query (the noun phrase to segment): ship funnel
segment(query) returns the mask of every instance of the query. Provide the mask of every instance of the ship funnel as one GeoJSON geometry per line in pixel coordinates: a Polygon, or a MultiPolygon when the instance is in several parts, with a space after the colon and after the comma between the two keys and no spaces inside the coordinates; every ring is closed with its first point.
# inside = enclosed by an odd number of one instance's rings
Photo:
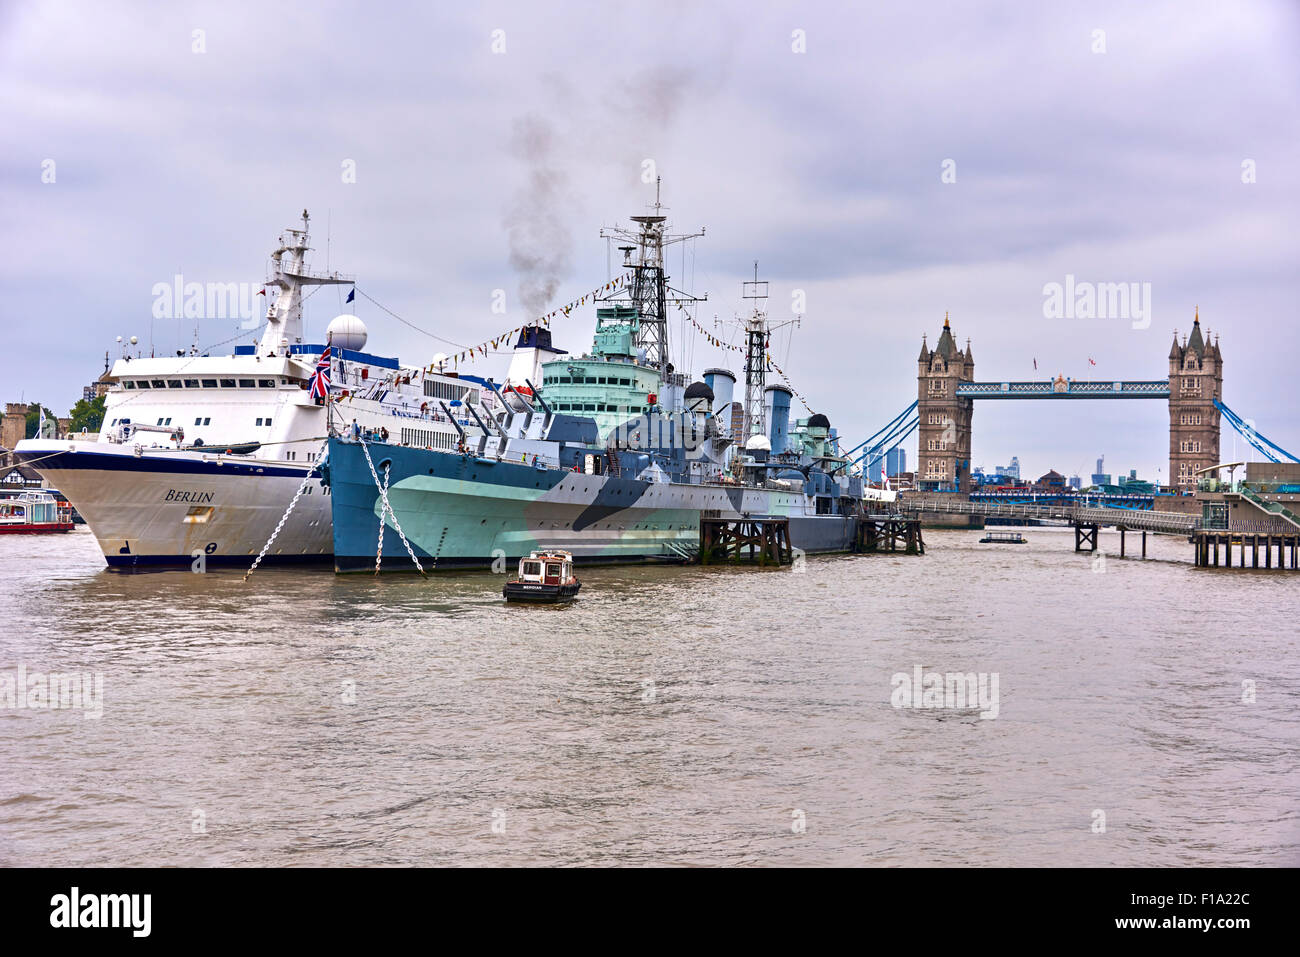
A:
{"type": "Polygon", "coordinates": [[[720,423],[720,427],[725,430],[729,428],[731,413],[729,409],[734,399],[734,393],[737,379],[734,373],[722,368],[713,368],[705,371],[704,376],[704,381],[712,390],[714,395],[713,408],[714,412],[725,412],[724,417],[726,421],[720,423]]]}
{"type": "Polygon", "coordinates": [[[527,381],[543,381],[543,364],[567,353],[553,346],[550,330],[536,325],[529,325],[521,329],[505,381],[508,386],[525,389],[527,381]]]}
{"type": "Polygon", "coordinates": [[[793,392],[785,385],[772,385],[765,389],[764,400],[766,419],[769,424],[769,437],[773,454],[781,454],[788,449],[788,435],[790,402],[793,392]]]}

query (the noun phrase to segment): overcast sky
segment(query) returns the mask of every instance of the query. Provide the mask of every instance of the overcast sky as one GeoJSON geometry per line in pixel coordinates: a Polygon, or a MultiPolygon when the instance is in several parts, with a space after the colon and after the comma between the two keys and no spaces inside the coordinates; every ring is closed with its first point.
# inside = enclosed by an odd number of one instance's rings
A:
{"type": "MultiPolygon", "coordinates": [[[[618,3],[368,4],[13,2],[0,3],[0,315],[9,343],[0,366],[3,401],[40,400],[63,412],[99,372],[116,336],[137,335],[161,354],[191,344],[195,321],[150,319],[155,282],[261,282],[276,235],[309,208],[318,265],[329,264],[358,274],[358,288],[421,327],[459,343],[477,342],[529,320],[524,299],[552,287],[558,304],[605,281],[607,245],[597,234],[654,200],[641,174],[652,160],[675,228],[708,234],[669,255],[674,283],[709,297],[697,314],[705,326],[741,311],[740,284],[758,259],[774,321],[790,317],[795,289],[807,296],[803,322],[772,349],[798,389],[847,436],[866,437],[916,397],[916,358],[923,332],[934,343],[947,310],[960,343],[972,339],[978,380],[1040,377],[1164,378],[1173,330],[1186,334],[1198,303],[1204,329],[1223,337],[1226,402],[1285,448],[1300,448],[1296,410],[1300,187],[1300,3],[1043,3],[781,4],[618,3]],[[1150,283],[1150,321],[1045,318],[1043,287],[1070,274],[1079,282],[1150,283]],[[493,290],[506,290],[507,315],[492,313],[493,290]]],[[[1026,472],[1088,473],[1103,452],[1108,470],[1168,479],[1165,402],[978,403],[974,416],[974,464],[992,467],[1018,453],[1026,472]]],[[[374,352],[421,364],[446,347],[357,300],[374,352]]],[[[738,362],[671,327],[691,371],[738,362]]],[[[595,317],[589,308],[554,326],[560,346],[587,349],[595,317]]],[[[326,288],[307,305],[311,331],[342,310],[340,292],[326,288]]],[[[199,320],[201,346],[239,335],[236,320],[199,320]]]]}

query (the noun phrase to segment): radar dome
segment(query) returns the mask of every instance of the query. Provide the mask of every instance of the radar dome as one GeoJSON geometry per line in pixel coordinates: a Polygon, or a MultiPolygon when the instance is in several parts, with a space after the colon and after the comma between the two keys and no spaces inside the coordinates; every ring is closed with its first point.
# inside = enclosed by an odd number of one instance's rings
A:
{"type": "Polygon", "coordinates": [[[771,451],[771,442],[767,436],[760,434],[755,434],[746,442],[745,447],[747,451],[771,451]]]}
{"type": "Polygon", "coordinates": [[[361,351],[365,347],[368,336],[366,327],[360,318],[354,315],[343,314],[336,317],[332,320],[327,328],[327,341],[333,346],[354,351],[361,351]]]}
{"type": "Polygon", "coordinates": [[[715,397],[713,390],[704,382],[700,381],[695,381],[686,388],[684,395],[684,399],[688,401],[695,399],[703,399],[711,404],[715,397]]]}

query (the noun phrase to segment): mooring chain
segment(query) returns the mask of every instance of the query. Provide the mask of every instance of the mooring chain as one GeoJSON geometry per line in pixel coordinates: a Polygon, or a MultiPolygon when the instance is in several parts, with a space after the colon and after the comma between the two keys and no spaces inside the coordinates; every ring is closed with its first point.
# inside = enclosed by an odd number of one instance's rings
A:
{"type": "Polygon", "coordinates": [[[257,568],[278,536],[301,496],[303,495],[311,480],[314,472],[318,471],[324,463],[328,455],[328,447],[329,441],[328,436],[317,453],[315,465],[307,473],[292,499],[269,538],[243,578],[243,582],[247,582],[250,576],[257,568]]]}
{"type": "MultiPolygon", "coordinates": [[[[379,575],[381,571],[383,542],[387,509],[386,503],[380,510],[378,530],[378,535],[375,570],[375,575],[379,575]]],[[[382,486],[380,486],[381,498],[385,497],[391,474],[391,465],[386,464],[384,470],[384,477],[382,486]]]]}
{"type": "MultiPolygon", "coordinates": [[[[376,574],[379,570],[379,564],[382,552],[382,535],[385,512],[392,517],[394,527],[402,543],[415,566],[422,576],[427,575],[401,527],[397,517],[389,501],[387,493],[387,481],[381,482],[368,449],[368,444],[363,437],[360,441],[373,478],[379,491],[382,505],[380,516],[380,537],[377,551],[376,574]]],[[[390,469],[386,468],[385,480],[389,476],[390,469]]]]}

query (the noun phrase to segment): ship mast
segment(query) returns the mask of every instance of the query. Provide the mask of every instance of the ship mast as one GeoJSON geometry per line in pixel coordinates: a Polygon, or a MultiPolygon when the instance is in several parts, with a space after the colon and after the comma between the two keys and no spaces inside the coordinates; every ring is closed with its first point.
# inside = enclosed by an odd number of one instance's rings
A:
{"type": "Polygon", "coordinates": [[[644,351],[646,365],[656,368],[663,377],[671,373],[669,354],[667,306],[704,301],[707,297],[696,297],[671,287],[664,269],[663,247],[703,236],[704,229],[692,234],[668,234],[660,196],[661,178],[656,177],[656,196],[652,214],[629,217],[637,228],[610,227],[601,229],[600,237],[624,241],[624,268],[632,272],[632,280],[625,295],[622,290],[608,299],[626,299],[638,310],[639,326],[635,346],[638,352],[644,351]]]}
{"type": "Polygon", "coordinates": [[[797,317],[773,325],[769,323],[766,306],[768,297],[768,282],[758,280],[758,262],[754,262],[754,280],[742,282],[742,298],[755,301],[752,313],[744,323],[746,342],[744,427],[741,439],[743,445],[755,435],[766,435],[765,406],[767,355],[772,332],[788,325],[799,325],[800,321],[797,317]]]}
{"type": "Polygon", "coordinates": [[[324,272],[313,270],[305,265],[306,253],[310,250],[308,233],[309,213],[304,209],[302,215],[302,229],[286,229],[279,238],[279,247],[270,255],[272,275],[265,287],[278,289],[278,296],[268,307],[266,328],[259,346],[259,354],[282,354],[282,345],[302,344],[303,339],[302,302],[301,288],[310,285],[350,284],[355,282],[355,276],[343,274],[336,271],[324,272]]]}

